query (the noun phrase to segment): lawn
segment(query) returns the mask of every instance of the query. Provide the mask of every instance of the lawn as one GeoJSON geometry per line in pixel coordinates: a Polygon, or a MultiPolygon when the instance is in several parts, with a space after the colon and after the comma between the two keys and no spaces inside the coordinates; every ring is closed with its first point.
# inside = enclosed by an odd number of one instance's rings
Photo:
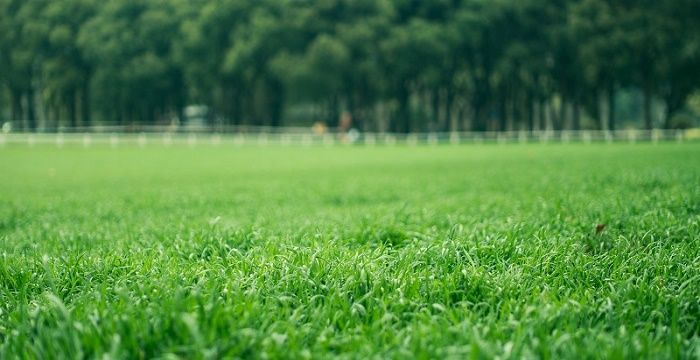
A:
{"type": "Polygon", "coordinates": [[[172,146],[70,147],[11,145],[0,148],[0,358],[320,358],[560,358],[700,358],[700,143],[664,144],[537,144],[393,147],[172,146]]]}

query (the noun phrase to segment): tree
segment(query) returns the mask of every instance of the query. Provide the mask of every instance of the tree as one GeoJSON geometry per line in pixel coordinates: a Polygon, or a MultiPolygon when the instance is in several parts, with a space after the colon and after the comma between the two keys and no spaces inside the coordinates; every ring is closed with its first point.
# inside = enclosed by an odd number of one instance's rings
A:
{"type": "Polygon", "coordinates": [[[184,84],[182,72],[174,60],[172,45],[175,41],[171,34],[178,34],[180,1],[170,1],[159,3],[142,0],[130,0],[126,1],[111,1],[104,5],[96,15],[84,25],[79,34],[78,44],[90,62],[101,65],[95,70],[94,83],[96,101],[106,118],[115,120],[120,124],[168,119],[170,111],[180,111],[184,106],[184,84]]]}
{"type": "Polygon", "coordinates": [[[297,0],[293,1],[203,0],[0,0],[0,84],[6,93],[5,112],[28,128],[88,125],[95,123],[140,124],[168,123],[180,118],[187,104],[202,104],[210,108],[210,125],[269,125],[296,124],[289,111],[305,107],[323,110],[322,118],[332,125],[340,113],[348,110],[359,128],[394,131],[521,130],[582,128],[591,117],[596,127],[615,130],[618,126],[617,99],[631,90],[642,92],[643,127],[653,128],[652,103],[664,101],[666,127],[673,127],[673,117],[686,109],[687,99],[700,85],[700,6],[696,0],[640,1],[584,0],[297,0]]]}
{"type": "Polygon", "coordinates": [[[32,131],[37,128],[36,104],[36,89],[35,76],[39,71],[41,60],[41,51],[46,38],[47,26],[34,15],[40,12],[46,1],[38,0],[0,0],[0,29],[3,34],[0,38],[0,77],[9,90],[11,101],[11,116],[14,121],[26,120],[26,127],[32,131]]]}
{"type": "Polygon", "coordinates": [[[656,33],[659,40],[659,47],[657,75],[659,79],[659,93],[665,102],[666,110],[664,128],[672,128],[674,116],[685,107],[689,97],[700,85],[700,4],[696,1],[678,0],[655,3],[654,17],[657,17],[656,33]]]}
{"type": "Polygon", "coordinates": [[[391,123],[391,130],[401,132],[407,132],[419,129],[419,125],[414,123],[410,109],[410,99],[413,92],[417,92],[426,86],[435,64],[446,52],[444,44],[439,41],[440,29],[436,24],[420,19],[413,19],[404,25],[393,28],[387,38],[381,43],[382,57],[382,62],[388,83],[388,89],[396,103],[396,110],[391,123]]]}
{"type": "Polygon", "coordinates": [[[48,3],[42,12],[40,18],[48,27],[47,43],[43,50],[42,70],[44,81],[44,93],[50,104],[57,108],[54,114],[57,121],[60,117],[59,107],[67,112],[70,127],[76,127],[79,106],[83,126],[89,126],[91,117],[90,83],[94,65],[87,60],[77,42],[79,32],[84,23],[94,15],[96,8],[96,3],[92,0],[67,0],[58,2],[54,1],[48,3]]]}
{"type": "Polygon", "coordinates": [[[588,90],[592,95],[588,96],[587,108],[599,124],[600,128],[604,128],[599,100],[602,93],[607,93],[608,129],[615,130],[615,90],[622,82],[629,82],[631,70],[627,64],[630,54],[626,51],[625,44],[628,35],[620,23],[620,17],[624,15],[622,9],[604,0],[584,0],[573,7],[570,17],[570,25],[574,33],[573,37],[580,41],[577,56],[583,66],[583,72],[588,90]]]}

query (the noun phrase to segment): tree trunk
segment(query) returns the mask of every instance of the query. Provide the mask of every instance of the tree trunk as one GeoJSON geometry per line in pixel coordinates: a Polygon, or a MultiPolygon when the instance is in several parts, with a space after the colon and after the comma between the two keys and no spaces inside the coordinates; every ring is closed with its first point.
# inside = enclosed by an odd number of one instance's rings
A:
{"type": "Polygon", "coordinates": [[[603,111],[602,107],[603,107],[601,99],[600,92],[596,91],[595,96],[594,94],[595,108],[595,114],[594,116],[596,124],[598,130],[602,130],[606,128],[605,127],[603,115],[603,111]]]}
{"type": "Polygon", "coordinates": [[[234,85],[230,83],[222,85],[222,88],[224,100],[223,99],[224,113],[226,118],[225,123],[239,125],[242,123],[241,115],[242,111],[240,108],[241,101],[240,98],[242,94],[239,94],[234,85]]]}
{"type": "Polygon", "coordinates": [[[77,115],[76,96],[75,91],[70,91],[67,97],[67,108],[69,119],[69,124],[72,130],[76,128],[77,126],[77,115]]]}
{"type": "Polygon", "coordinates": [[[447,130],[455,132],[457,128],[457,122],[453,115],[454,97],[454,91],[448,86],[446,93],[445,114],[445,118],[446,122],[445,126],[440,130],[444,131],[447,130]]]}
{"type": "Polygon", "coordinates": [[[535,117],[534,110],[534,100],[533,100],[531,95],[529,94],[526,101],[527,123],[527,129],[530,133],[534,131],[534,121],[535,117]]]}
{"type": "Polygon", "coordinates": [[[11,101],[12,103],[11,112],[12,122],[20,122],[24,120],[22,101],[22,92],[14,89],[11,92],[11,101]]]}
{"type": "Polygon", "coordinates": [[[89,80],[84,80],[82,84],[81,95],[81,120],[82,126],[87,127],[91,126],[91,100],[90,93],[89,80]]]}
{"type": "Polygon", "coordinates": [[[517,96],[513,95],[507,103],[507,107],[506,128],[507,131],[513,131],[515,127],[515,123],[518,118],[517,109],[517,96]]]}
{"type": "Polygon", "coordinates": [[[270,113],[271,126],[276,127],[282,126],[282,119],[284,107],[284,96],[282,92],[275,92],[271,100],[270,109],[271,115],[270,113]]]}
{"type": "Polygon", "coordinates": [[[558,114],[552,100],[551,99],[546,103],[547,111],[548,122],[547,129],[550,130],[556,130],[557,128],[557,124],[556,126],[558,114]]]}
{"type": "Polygon", "coordinates": [[[409,118],[409,97],[410,95],[404,84],[399,90],[398,93],[398,99],[399,107],[397,112],[397,116],[394,122],[394,131],[399,132],[408,132],[409,130],[410,119],[409,118]]]}
{"type": "Polygon", "coordinates": [[[566,99],[562,95],[559,108],[559,115],[558,113],[557,118],[554,122],[554,129],[558,131],[562,130],[565,126],[566,122],[565,123],[568,103],[566,99]]]}
{"type": "Polygon", "coordinates": [[[125,109],[123,105],[119,103],[117,103],[116,105],[115,103],[116,113],[116,121],[117,125],[121,126],[124,125],[125,111],[125,109]]]}
{"type": "Polygon", "coordinates": [[[577,131],[581,129],[580,120],[580,107],[578,103],[574,101],[573,106],[572,129],[577,131]]]}
{"type": "Polygon", "coordinates": [[[498,126],[498,131],[506,131],[507,129],[507,103],[506,98],[505,91],[502,91],[501,95],[499,96],[499,100],[498,107],[499,105],[498,113],[499,111],[498,126]]]}
{"type": "Polygon", "coordinates": [[[50,101],[46,105],[46,116],[47,128],[51,129],[52,130],[56,129],[58,127],[55,119],[58,117],[56,114],[58,110],[54,103],[50,101]]]}
{"type": "Polygon", "coordinates": [[[615,89],[614,84],[610,83],[607,94],[608,96],[607,103],[608,101],[607,111],[608,109],[608,129],[613,132],[616,128],[616,110],[615,112],[616,102],[615,89]]]}
{"type": "Polygon", "coordinates": [[[456,119],[457,117],[457,131],[467,131],[467,129],[471,129],[471,125],[468,118],[467,113],[468,112],[466,106],[460,106],[458,105],[456,111],[457,109],[456,119]]]}
{"type": "Polygon", "coordinates": [[[431,123],[429,127],[432,130],[436,129],[440,126],[441,122],[440,115],[440,90],[436,88],[431,91],[431,96],[432,118],[430,122],[431,123]]]}
{"type": "Polygon", "coordinates": [[[36,130],[37,124],[36,118],[35,97],[35,93],[34,89],[30,87],[27,91],[27,122],[29,130],[33,131],[36,130]]]}
{"type": "Polygon", "coordinates": [[[542,131],[547,130],[548,126],[547,121],[547,110],[546,101],[545,99],[541,99],[540,98],[538,107],[539,111],[539,128],[538,130],[542,131]]]}
{"type": "Polygon", "coordinates": [[[328,106],[326,112],[326,123],[330,126],[334,126],[338,125],[339,117],[339,113],[338,109],[339,105],[338,95],[331,95],[328,102],[328,106]]]}
{"type": "Polygon", "coordinates": [[[678,94],[671,94],[665,98],[666,107],[664,123],[664,128],[671,129],[673,125],[672,120],[675,114],[682,109],[686,102],[687,96],[678,96],[678,94]]]}
{"type": "Polygon", "coordinates": [[[652,98],[651,89],[649,85],[645,85],[643,91],[643,107],[644,121],[645,129],[650,130],[653,128],[651,109],[651,102],[652,98]]]}

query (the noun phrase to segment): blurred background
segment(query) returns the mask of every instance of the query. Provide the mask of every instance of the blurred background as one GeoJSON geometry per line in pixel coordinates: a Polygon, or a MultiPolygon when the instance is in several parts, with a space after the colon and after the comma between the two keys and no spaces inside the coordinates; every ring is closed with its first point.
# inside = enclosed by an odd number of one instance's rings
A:
{"type": "Polygon", "coordinates": [[[255,0],[0,0],[0,123],[4,132],[87,132],[106,127],[128,132],[156,126],[166,130],[240,131],[252,128],[306,128],[320,134],[329,130],[385,133],[524,132],[574,130],[685,129],[697,126],[700,115],[700,0],[681,0],[255,0]]]}

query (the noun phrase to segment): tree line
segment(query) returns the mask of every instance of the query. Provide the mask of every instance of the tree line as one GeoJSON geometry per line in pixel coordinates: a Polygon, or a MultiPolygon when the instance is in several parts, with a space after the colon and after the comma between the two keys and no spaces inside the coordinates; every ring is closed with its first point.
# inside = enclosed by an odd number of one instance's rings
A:
{"type": "Polygon", "coordinates": [[[484,131],[593,128],[618,129],[622,102],[638,109],[640,128],[683,126],[688,100],[700,87],[700,1],[691,0],[0,0],[0,116],[30,130],[108,124],[165,124],[184,119],[187,105],[206,105],[210,125],[298,125],[321,120],[334,127],[343,113],[351,115],[353,127],[371,131],[484,131]]]}

